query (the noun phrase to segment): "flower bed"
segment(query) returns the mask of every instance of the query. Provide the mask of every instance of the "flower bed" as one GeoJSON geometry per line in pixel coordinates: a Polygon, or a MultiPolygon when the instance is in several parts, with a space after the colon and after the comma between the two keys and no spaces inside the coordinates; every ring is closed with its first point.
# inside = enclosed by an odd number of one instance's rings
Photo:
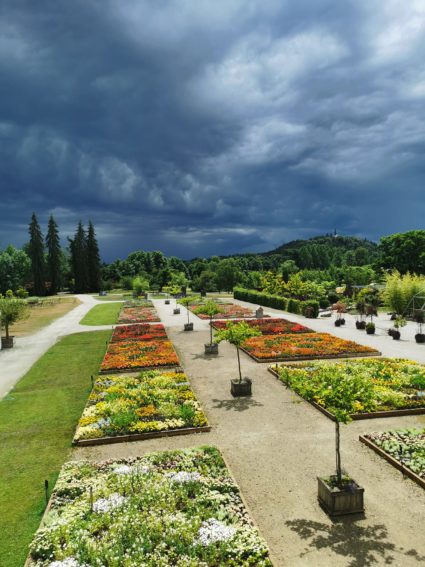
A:
{"type": "Polygon", "coordinates": [[[272,335],[255,337],[248,339],[243,346],[243,350],[258,361],[280,361],[302,360],[326,358],[339,358],[344,357],[378,355],[378,351],[372,348],[358,344],[352,341],[345,340],[326,333],[302,333],[300,334],[272,335]]]}
{"type": "Polygon", "coordinates": [[[425,397],[421,397],[420,393],[425,386],[425,366],[408,360],[378,358],[365,360],[356,360],[336,363],[312,362],[296,365],[277,365],[271,368],[278,378],[302,397],[333,415],[340,410],[345,410],[355,418],[364,417],[368,414],[372,417],[385,416],[385,413],[396,415],[410,409],[412,413],[425,413],[425,397]],[[349,396],[344,396],[344,392],[351,392],[349,396]]]}
{"type": "Polygon", "coordinates": [[[163,339],[155,339],[142,341],[133,340],[110,343],[101,366],[101,372],[108,372],[160,367],[161,366],[175,366],[179,364],[177,355],[170,341],[163,339]]]}
{"type": "Polygon", "coordinates": [[[368,434],[360,437],[360,440],[365,443],[392,464],[409,476],[425,489],[425,428],[422,429],[404,429],[368,434]]]}
{"type": "MultiPolygon", "coordinates": [[[[230,303],[217,303],[217,304],[221,311],[217,314],[213,316],[213,319],[223,319],[246,318],[251,318],[255,316],[254,312],[250,309],[242,306],[230,303]]],[[[208,315],[200,313],[196,313],[196,309],[200,306],[200,303],[195,303],[189,306],[189,310],[196,314],[199,318],[204,319],[211,319],[208,315]]]]}
{"type": "Polygon", "coordinates": [[[87,405],[79,422],[74,439],[76,443],[83,440],[97,440],[107,437],[124,436],[166,431],[185,428],[201,428],[207,426],[207,420],[191,388],[186,375],[180,372],[146,371],[137,376],[115,375],[98,376],[87,405]]]}
{"type": "MultiPolygon", "coordinates": [[[[251,319],[244,321],[249,325],[253,327],[257,327],[263,335],[296,333],[313,333],[314,331],[302,325],[284,319],[276,318],[266,318],[260,319],[251,319]]],[[[214,321],[212,324],[213,328],[218,330],[226,328],[227,322],[225,321],[214,321]]],[[[241,320],[235,320],[235,324],[241,320]]]]}
{"type": "Polygon", "coordinates": [[[137,340],[142,341],[156,339],[166,339],[167,335],[163,325],[149,324],[135,324],[131,325],[122,325],[115,328],[113,332],[111,342],[115,343],[120,341],[137,340]]]}
{"type": "Polygon", "coordinates": [[[148,322],[159,322],[160,320],[156,310],[152,307],[147,307],[140,306],[136,307],[124,307],[120,312],[118,320],[118,324],[130,324],[148,322]]]}
{"type": "Polygon", "coordinates": [[[67,462],[63,467],[52,495],[50,508],[30,547],[31,565],[35,567],[84,567],[105,565],[129,567],[171,565],[182,567],[217,565],[272,566],[266,545],[248,517],[237,486],[232,479],[217,448],[203,447],[194,449],[149,454],[138,458],[97,463],[82,461],[67,462]]]}

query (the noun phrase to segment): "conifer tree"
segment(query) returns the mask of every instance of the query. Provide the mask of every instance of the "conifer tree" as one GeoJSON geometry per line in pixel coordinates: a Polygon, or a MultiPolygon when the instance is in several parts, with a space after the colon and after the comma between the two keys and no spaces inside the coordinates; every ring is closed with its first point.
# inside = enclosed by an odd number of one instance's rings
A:
{"type": "Polygon", "coordinates": [[[34,295],[41,296],[45,294],[45,270],[44,247],[44,239],[35,213],[33,213],[29,227],[30,240],[28,248],[28,251],[31,262],[31,267],[33,283],[33,291],[34,295]]]}
{"type": "Polygon", "coordinates": [[[90,220],[89,223],[87,237],[87,259],[89,283],[89,290],[93,292],[97,292],[100,290],[101,280],[101,264],[99,250],[94,227],[92,222],[90,220]]]}
{"type": "Polygon", "coordinates": [[[47,254],[47,260],[48,276],[51,283],[50,288],[50,293],[55,294],[60,290],[61,284],[61,251],[58,226],[53,217],[54,216],[50,216],[48,224],[48,230],[46,238],[47,254]]]}
{"type": "Polygon", "coordinates": [[[89,277],[87,257],[87,236],[80,220],[75,234],[74,239],[70,239],[70,243],[71,261],[75,284],[74,285],[76,293],[83,293],[89,291],[89,277]]]}

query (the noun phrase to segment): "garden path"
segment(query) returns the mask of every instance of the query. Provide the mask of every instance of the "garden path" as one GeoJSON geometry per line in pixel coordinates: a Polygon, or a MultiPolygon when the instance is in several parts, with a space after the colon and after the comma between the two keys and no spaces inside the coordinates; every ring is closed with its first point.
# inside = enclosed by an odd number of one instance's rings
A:
{"type": "MultiPolygon", "coordinates": [[[[234,348],[226,343],[221,344],[219,357],[205,357],[202,346],[210,339],[206,323],[194,317],[195,333],[184,332],[185,313],[173,317],[171,308],[155,301],[184,367],[213,427],[210,433],[148,440],[139,442],[74,449],[72,458],[90,458],[98,460],[141,455],[150,451],[188,447],[203,444],[212,444],[220,449],[240,487],[253,517],[270,547],[275,566],[362,567],[366,565],[412,567],[425,563],[425,541],[423,535],[423,520],[425,516],[425,491],[409,480],[404,480],[400,473],[358,441],[359,434],[391,428],[425,426],[425,416],[416,416],[358,421],[342,428],[342,464],[365,490],[366,517],[355,517],[333,522],[326,516],[317,503],[317,475],[332,474],[334,466],[334,425],[326,417],[298,397],[267,372],[267,365],[256,363],[246,355],[242,355],[243,373],[253,379],[253,397],[249,399],[232,399],[228,380],[238,375],[234,348]]],[[[386,354],[394,354],[392,340],[385,336],[369,337],[347,327],[341,330],[334,328],[332,322],[308,320],[267,309],[267,313],[282,316],[343,337],[354,338],[365,344],[377,345],[386,354]]],[[[417,359],[422,357],[410,342],[403,340],[403,355],[417,359]]]]}
{"type": "MultiPolygon", "coordinates": [[[[97,327],[90,327],[79,325],[79,322],[90,309],[101,302],[91,295],[85,295],[79,294],[75,296],[80,300],[81,304],[77,306],[62,317],[53,322],[32,335],[15,339],[15,348],[0,350],[0,399],[4,397],[42,355],[60,338],[71,333],[97,330],[97,327]]],[[[111,327],[99,327],[102,329],[111,327]]]]}

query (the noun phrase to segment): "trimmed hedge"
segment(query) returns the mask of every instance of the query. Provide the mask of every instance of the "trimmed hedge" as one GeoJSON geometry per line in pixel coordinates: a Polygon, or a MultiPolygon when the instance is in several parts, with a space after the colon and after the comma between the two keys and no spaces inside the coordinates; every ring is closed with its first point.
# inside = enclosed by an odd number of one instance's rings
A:
{"type": "Polygon", "coordinates": [[[319,302],[314,300],[304,301],[268,294],[254,290],[250,290],[238,287],[234,289],[234,298],[244,301],[276,309],[290,312],[296,314],[302,314],[307,317],[312,318],[317,318],[319,311],[319,302]]]}

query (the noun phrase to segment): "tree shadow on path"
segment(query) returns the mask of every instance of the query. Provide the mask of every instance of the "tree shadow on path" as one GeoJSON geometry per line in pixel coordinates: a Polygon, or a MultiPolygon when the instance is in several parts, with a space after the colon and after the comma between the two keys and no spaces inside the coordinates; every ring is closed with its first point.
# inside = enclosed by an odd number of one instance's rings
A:
{"type": "Polygon", "coordinates": [[[260,407],[264,405],[252,398],[248,397],[241,397],[239,398],[218,400],[220,399],[213,399],[215,409],[224,409],[228,411],[232,410],[240,412],[245,411],[252,407],[260,407]]]}
{"type": "Polygon", "coordinates": [[[328,548],[337,555],[343,556],[352,560],[346,565],[350,567],[362,567],[380,564],[392,565],[396,560],[395,555],[401,555],[408,556],[420,563],[425,562],[425,556],[421,555],[414,549],[406,550],[389,541],[387,528],[382,524],[378,524],[367,526],[356,525],[354,518],[344,518],[336,521],[331,525],[309,520],[297,519],[285,522],[288,527],[299,535],[301,539],[308,541],[308,545],[300,557],[308,555],[315,548],[319,550],[323,548],[328,548]]]}

